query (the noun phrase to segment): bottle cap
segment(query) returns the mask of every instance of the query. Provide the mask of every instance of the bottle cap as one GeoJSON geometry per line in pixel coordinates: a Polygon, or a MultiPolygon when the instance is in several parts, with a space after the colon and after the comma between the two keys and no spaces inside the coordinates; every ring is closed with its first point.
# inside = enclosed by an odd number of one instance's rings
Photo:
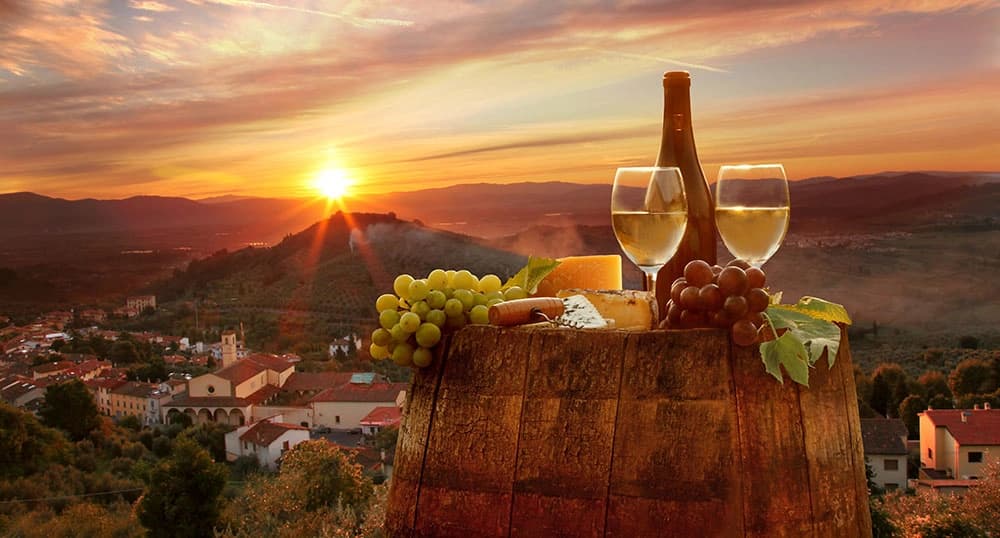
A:
{"type": "Polygon", "coordinates": [[[685,71],[673,71],[667,72],[663,75],[663,81],[664,85],[690,85],[690,74],[685,71]]]}

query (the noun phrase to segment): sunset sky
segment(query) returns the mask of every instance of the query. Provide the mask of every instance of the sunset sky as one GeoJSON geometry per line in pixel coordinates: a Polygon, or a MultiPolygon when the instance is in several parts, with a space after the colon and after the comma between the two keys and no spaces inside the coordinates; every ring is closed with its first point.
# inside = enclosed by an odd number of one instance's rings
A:
{"type": "Polygon", "coordinates": [[[69,198],[116,198],[146,194],[204,197],[220,195],[311,196],[311,179],[324,170],[342,170],[353,179],[355,195],[445,186],[458,183],[536,181],[611,182],[616,166],[652,164],[658,147],[664,70],[691,71],[695,132],[705,174],[712,179],[719,164],[735,162],[783,162],[791,178],[901,170],[1000,170],[1000,3],[912,0],[813,1],[739,1],[463,2],[440,0],[405,2],[310,0],[169,0],[147,1],[0,0],[0,192],[27,191],[69,198]]]}

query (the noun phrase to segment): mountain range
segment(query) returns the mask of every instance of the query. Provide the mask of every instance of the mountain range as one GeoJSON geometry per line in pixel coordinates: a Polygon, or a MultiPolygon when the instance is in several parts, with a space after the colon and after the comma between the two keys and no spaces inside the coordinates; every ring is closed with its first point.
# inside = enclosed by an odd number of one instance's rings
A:
{"type": "MultiPolygon", "coordinates": [[[[511,272],[527,254],[551,256],[619,252],[607,215],[610,186],[553,182],[504,185],[479,184],[383,195],[349,205],[370,213],[337,214],[321,220],[326,204],[315,201],[228,197],[198,201],[175,198],[144,197],[113,201],[53,199],[27,193],[0,195],[0,267],[9,267],[0,284],[0,311],[15,299],[23,305],[44,297],[48,302],[98,301],[139,290],[155,291],[165,298],[207,294],[251,308],[323,311],[341,320],[367,309],[367,301],[385,289],[390,275],[448,267],[467,267],[478,272],[511,272]],[[275,244],[270,248],[243,248],[253,238],[255,243],[275,244]]],[[[1000,174],[888,173],[854,178],[816,178],[791,183],[792,221],[788,239],[766,268],[771,279],[793,299],[808,294],[842,301],[859,320],[934,328],[943,326],[988,327],[1000,318],[1000,305],[982,301],[982,291],[992,287],[991,275],[1000,269],[1000,174]]],[[[625,261],[626,285],[638,286],[638,272],[625,261]]],[[[720,242],[719,259],[729,259],[720,242]]]]}

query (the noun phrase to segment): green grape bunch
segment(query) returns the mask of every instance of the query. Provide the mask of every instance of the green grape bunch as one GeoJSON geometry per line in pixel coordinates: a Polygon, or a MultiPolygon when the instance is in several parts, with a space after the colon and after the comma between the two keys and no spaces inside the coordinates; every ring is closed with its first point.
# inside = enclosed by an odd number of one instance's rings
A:
{"type": "Polygon", "coordinates": [[[435,269],[424,278],[417,279],[408,274],[401,274],[393,281],[393,292],[379,296],[375,305],[380,326],[372,332],[369,351],[372,358],[378,360],[390,359],[402,366],[428,367],[433,359],[433,350],[441,341],[444,334],[461,328],[469,324],[489,324],[488,308],[503,301],[527,297],[525,290],[518,286],[504,287],[500,278],[492,273],[479,278],[468,270],[451,270],[435,269]]]}

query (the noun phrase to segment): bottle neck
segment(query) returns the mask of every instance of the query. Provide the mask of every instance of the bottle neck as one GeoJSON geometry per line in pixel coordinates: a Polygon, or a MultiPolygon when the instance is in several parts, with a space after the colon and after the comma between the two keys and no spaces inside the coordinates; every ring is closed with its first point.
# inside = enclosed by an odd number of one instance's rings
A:
{"type": "Polygon", "coordinates": [[[691,110],[689,86],[685,84],[664,84],[664,102],[661,144],[656,164],[662,166],[682,165],[683,163],[697,160],[691,117],[691,110]]]}

